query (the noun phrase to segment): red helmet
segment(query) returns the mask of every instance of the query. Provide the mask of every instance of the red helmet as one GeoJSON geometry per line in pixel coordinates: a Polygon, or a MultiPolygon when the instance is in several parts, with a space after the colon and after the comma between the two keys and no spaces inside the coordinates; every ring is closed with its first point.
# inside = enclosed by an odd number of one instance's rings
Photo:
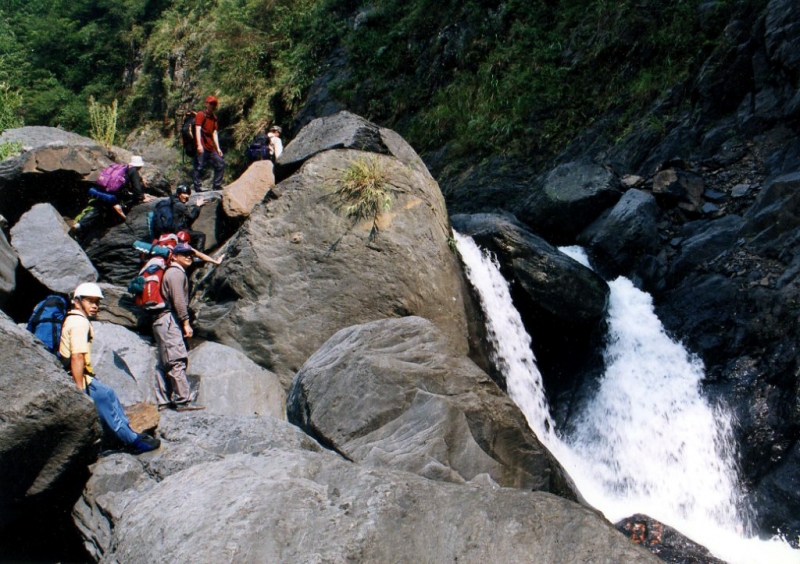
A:
{"type": "Polygon", "coordinates": [[[215,96],[211,95],[210,95],[205,99],[205,103],[217,105],[218,104],[218,100],[215,96]]]}
{"type": "Polygon", "coordinates": [[[190,234],[186,231],[180,231],[176,234],[178,239],[178,240],[183,243],[189,243],[191,239],[190,234]]]}

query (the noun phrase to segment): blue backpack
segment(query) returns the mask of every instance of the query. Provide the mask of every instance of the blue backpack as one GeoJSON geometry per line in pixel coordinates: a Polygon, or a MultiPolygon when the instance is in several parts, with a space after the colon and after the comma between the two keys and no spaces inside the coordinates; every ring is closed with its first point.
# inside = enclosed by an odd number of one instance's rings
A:
{"type": "Polygon", "coordinates": [[[260,160],[270,160],[269,139],[265,134],[258,134],[249,145],[246,151],[246,155],[249,161],[252,162],[260,160]]]}
{"type": "Polygon", "coordinates": [[[150,231],[151,239],[157,239],[162,235],[166,233],[175,233],[173,214],[172,203],[170,197],[157,203],[153,211],[148,214],[148,220],[150,231]]]}
{"type": "Polygon", "coordinates": [[[53,294],[47,297],[43,300],[35,307],[27,325],[27,330],[32,333],[43,342],[47,349],[57,355],[61,338],[62,325],[67,314],[68,310],[68,301],[62,296],[53,294]]]}

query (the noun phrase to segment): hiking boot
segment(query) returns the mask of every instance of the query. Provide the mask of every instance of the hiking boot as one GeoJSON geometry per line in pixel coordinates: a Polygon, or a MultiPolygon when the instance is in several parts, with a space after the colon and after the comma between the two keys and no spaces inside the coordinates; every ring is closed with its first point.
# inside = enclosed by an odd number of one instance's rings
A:
{"type": "Polygon", "coordinates": [[[174,408],[175,412],[196,411],[203,410],[207,407],[195,404],[191,404],[187,402],[188,403],[176,404],[174,408]]]}
{"type": "Polygon", "coordinates": [[[139,454],[151,451],[159,448],[161,443],[159,439],[143,433],[140,433],[135,441],[131,445],[135,454],[139,454]]]}

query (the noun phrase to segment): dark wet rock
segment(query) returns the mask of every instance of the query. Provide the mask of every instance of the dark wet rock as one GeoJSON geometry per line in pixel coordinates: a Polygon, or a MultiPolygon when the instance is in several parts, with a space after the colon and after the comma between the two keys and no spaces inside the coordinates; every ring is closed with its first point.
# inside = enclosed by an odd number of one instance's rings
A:
{"type": "Polygon", "coordinates": [[[532,169],[520,161],[501,157],[492,157],[486,161],[472,166],[457,175],[447,176],[440,182],[450,215],[475,213],[512,212],[521,206],[529,190],[541,182],[532,169]]]}
{"type": "Polygon", "coordinates": [[[591,324],[601,320],[606,310],[609,290],[607,285],[598,275],[558,250],[511,217],[493,214],[477,214],[473,215],[454,215],[451,219],[454,229],[473,238],[483,248],[495,254],[510,279],[521,287],[530,300],[543,310],[564,321],[576,324],[591,324]]]}
{"type": "Polygon", "coordinates": [[[536,234],[555,244],[568,244],[574,242],[574,237],[589,225],[607,208],[615,204],[622,195],[621,185],[617,177],[609,170],[597,164],[581,161],[561,165],[552,170],[541,183],[529,189],[530,196],[515,212],[516,216],[536,234]]]}
{"type": "MultiPolygon", "coordinates": [[[[506,279],[510,281],[511,296],[530,336],[538,365],[543,376],[548,395],[551,399],[565,390],[570,390],[587,370],[586,362],[594,362],[592,352],[608,305],[609,287],[598,274],[574,260],[531,232],[511,217],[492,214],[453,215],[453,227],[463,234],[471,236],[479,246],[495,255],[506,279]]],[[[504,376],[492,372],[493,377],[501,386],[505,386],[504,376]]]]}
{"type": "Polygon", "coordinates": [[[644,257],[657,254],[660,244],[657,223],[659,216],[659,210],[654,197],[650,194],[636,189],[632,189],[625,193],[613,208],[606,212],[578,236],[578,243],[587,247],[593,258],[593,264],[610,279],[620,275],[630,276],[644,257]]]}
{"type": "Polygon", "coordinates": [[[75,240],[68,235],[69,228],[57,211],[50,204],[37,204],[24,214],[11,230],[11,243],[18,254],[22,266],[33,275],[36,280],[51,291],[68,295],[79,283],[96,281],[98,276],[97,272],[89,259],[75,240]]]}
{"type": "Polygon", "coordinates": [[[643,546],[663,561],[672,564],[727,564],[722,560],[716,558],[704,547],[694,542],[673,528],[643,514],[637,514],[615,523],[616,528],[636,544],[643,546]]]}
{"type": "Polygon", "coordinates": [[[445,337],[429,322],[416,316],[397,320],[382,320],[342,330],[329,339],[301,368],[293,383],[288,402],[289,420],[348,458],[361,463],[410,471],[431,479],[463,483],[485,474],[499,486],[548,491],[573,499],[577,497],[572,484],[562,468],[536,438],[519,409],[481,370],[465,357],[450,353],[445,337]]]}

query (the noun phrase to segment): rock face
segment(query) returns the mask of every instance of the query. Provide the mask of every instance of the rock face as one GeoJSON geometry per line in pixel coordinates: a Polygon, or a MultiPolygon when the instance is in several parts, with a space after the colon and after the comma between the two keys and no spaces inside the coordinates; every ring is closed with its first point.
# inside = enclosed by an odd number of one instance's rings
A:
{"type": "MultiPolygon", "coordinates": [[[[435,482],[409,474],[378,469],[363,469],[331,454],[294,450],[272,450],[259,456],[232,455],[218,461],[201,464],[167,478],[147,489],[116,496],[114,509],[120,511],[104,562],[174,562],[192,560],[215,562],[231,558],[257,562],[357,561],[368,562],[403,561],[522,562],[532,557],[556,564],[598,560],[621,562],[659,562],[655,557],[635,546],[590,510],[547,494],[506,489],[494,490],[435,482]],[[136,503],[125,505],[135,495],[136,503]]],[[[119,469],[130,483],[136,469],[119,469]]]]}
{"type": "Polygon", "coordinates": [[[152,342],[123,327],[112,323],[92,322],[95,333],[92,351],[92,357],[95,368],[95,373],[101,381],[115,390],[123,406],[129,406],[141,402],[155,403],[155,373],[157,362],[157,352],[152,342]]]}
{"type": "Polygon", "coordinates": [[[529,300],[543,310],[564,321],[576,324],[598,323],[604,315],[607,307],[609,288],[601,277],[532,233],[512,217],[491,214],[453,215],[452,220],[454,228],[463,234],[471,236],[481,247],[494,253],[507,270],[504,274],[528,296],[529,300]]]}
{"type": "Polygon", "coordinates": [[[445,333],[456,351],[467,351],[466,321],[457,258],[448,246],[449,226],[441,194],[432,178],[391,157],[376,155],[371,157],[384,176],[392,198],[389,210],[376,217],[377,233],[371,219],[357,222],[343,216],[333,192],[341,181],[343,172],[369,156],[360,151],[334,150],[317,154],[296,174],[280,184],[281,198],[257,206],[227,248],[228,258],[207,277],[195,301],[200,336],[240,349],[257,363],[277,373],[286,386],[305,360],[337,330],[351,325],[382,318],[418,315],[431,320],[445,333]]]}
{"type": "Polygon", "coordinates": [[[637,544],[647,548],[665,562],[679,564],[725,564],[725,562],[712,556],[706,548],[692,541],[673,528],[642,514],[636,514],[615,524],[616,528],[637,544]]]}
{"type": "MultiPolygon", "coordinates": [[[[35,203],[49,202],[66,216],[74,217],[88,200],[87,191],[91,182],[95,181],[101,170],[113,162],[128,163],[132,153],[119,147],[112,147],[110,151],[100,146],[92,139],[56,128],[39,126],[30,126],[4,131],[0,137],[0,143],[19,142],[23,144],[24,152],[20,157],[5,162],[0,169],[0,214],[5,216],[13,223],[35,203]]],[[[163,190],[164,179],[152,166],[145,166],[141,172],[150,190],[163,190]]]]}
{"type": "Polygon", "coordinates": [[[361,117],[346,111],[342,111],[331,116],[322,117],[312,121],[301,130],[293,141],[287,145],[278,162],[284,175],[297,169],[303,163],[318,153],[335,149],[350,149],[393,156],[407,166],[418,172],[429,175],[421,159],[409,144],[394,131],[377,126],[361,117]]]}
{"type": "Polygon", "coordinates": [[[445,339],[429,321],[415,317],[378,321],[342,330],[336,334],[310,358],[297,374],[288,401],[289,419],[320,441],[355,461],[410,471],[428,478],[462,483],[486,474],[498,485],[555,492],[574,499],[569,481],[560,467],[533,435],[519,409],[481,370],[465,357],[450,353],[445,339]]]}
{"type": "Polygon", "coordinates": [[[75,506],[73,513],[75,524],[83,537],[86,550],[98,562],[111,547],[113,534],[131,501],[135,506],[140,495],[144,495],[162,479],[182,472],[196,465],[224,460],[231,455],[240,454],[250,457],[270,456],[275,449],[285,449],[295,452],[307,451],[320,452],[321,447],[295,427],[277,419],[235,416],[220,417],[202,413],[182,414],[166,411],[162,415],[159,428],[162,444],[161,449],[137,457],[127,454],[117,454],[101,458],[91,469],[91,476],[82,497],[75,506]]]}
{"type": "Polygon", "coordinates": [[[0,231],[0,305],[4,304],[14,292],[16,285],[16,269],[19,261],[16,253],[8,242],[4,234],[0,231]]]}
{"type": "Polygon", "coordinates": [[[277,376],[269,371],[261,368],[239,351],[226,346],[207,341],[191,351],[189,356],[188,377],[200,379],[198,402],[205,406],[208,413],[218,415],[244,415],[267,416],[286,420],[286,394],[277,376]]]}
{"type": "Polygon", "coordinates": [[[262,201],[269,191],[275,184],[275,180],[272,162],[268,160],[254,161],[239,178],[224,188],[222,202],[224,212],[227,217],[238,219],[243,219],[249,216],[254,206],[262,201]]]}
{"type": "Polygon", "coordinates": [[[12,245],[19,255],[22,265],[43,285],[51,291],[66,294],[72,292],[78,284],[85,282],[95,282],[99,276],[92,263],[78,244],[67,233],[69,228],[52,205],[46,204],[37,204],[23,215],[11,231],[12,245]]]}
{"type": "Polygon", "coordinates": [[[659,210],[654,197],[650,194],[636,189],[631,189],[623,195],[617,204],[593,223],[578,236],[577,241],[589,248],[593,258],[593,264],[598,266],[601,270],[614,276],[622,274],[629,275],[643,259],[657,254],[660,241],[657,226],[659,210]]]}
{"type": "Polygon", "coordinates": [[[587,161],[579,161],[561,165],[552,170],[540,185],[532,188],[530,197],[516,212],[517,217],[530,227],[532,231],[554,244],[571,243],[576,235],[594,221],[603,210],[617,201],[623,195],[618,178],[612,172],[601,166],[587,161]]]}
{"type": "Polygon", "coordinates": [[[80,393],[56,360],[31,334],[15,325],[12,320],[0,312],[0,456],[0,471],[3,477],[3,487],[0,493],[0,526],[5,525],[16,517],[18,512],[35,504],[57,504],[79,492],[85,476],[85,467],[96,455],[93,443],[100,437],[100,426],[94,406],[90,398],[80,393]]]}

